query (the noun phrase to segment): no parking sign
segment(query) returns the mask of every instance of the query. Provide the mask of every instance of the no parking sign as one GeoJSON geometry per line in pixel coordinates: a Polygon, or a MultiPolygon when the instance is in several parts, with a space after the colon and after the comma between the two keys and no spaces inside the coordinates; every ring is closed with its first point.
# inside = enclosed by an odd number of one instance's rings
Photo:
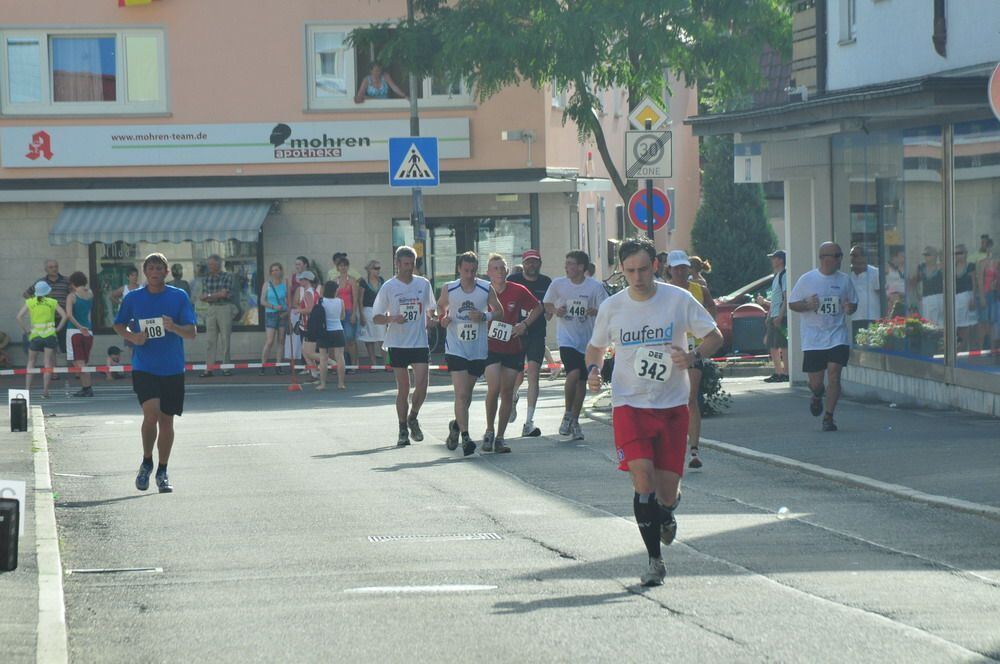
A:
{"type": "MultiPolygon", "coordinates": [[[[671,232],[675,227],[673,216],[674,202],[674,189],[668,189],[666,193],[658,188],[653,188],[653,231],[660,230],[666,226],[671,232]]],[[[637,191],[631,196],[628,206],[628,214],[631,222],[639,231],[647,231],[648,209],[647,190],[643,188],[637,191]]]]}

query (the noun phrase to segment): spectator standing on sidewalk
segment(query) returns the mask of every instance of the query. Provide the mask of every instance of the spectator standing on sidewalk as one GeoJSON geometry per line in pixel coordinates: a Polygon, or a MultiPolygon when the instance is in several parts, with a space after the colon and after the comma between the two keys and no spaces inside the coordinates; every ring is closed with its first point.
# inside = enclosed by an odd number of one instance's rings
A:
{"type": "Polygon", "coordinates": [[[690,268],[690,273],[689,280],[694,282],[708,289],[707,281],[703,275],[711,273],[712,268],[711,263],[707,260],[697,256],[689,256],[690,268]]]}
{"type": "MultiPolygon", "coordinates": [[[[275,358],[277,363],[275,367],[275,373],[279,375],[283,372],[280,363],[284,361],[284,339],[289,317],[287,284],[284,277],[283,266],[276,262],[269,265],[269,277],[262,286],[260,301],[265,311],[265,340],[261,353],[261,365],[265,364],[271,349],[275,347],[275,358]]],[[[265,371],[263,366],[259,370],[259,375],[264,375],[265,371]]]]}
{"type": "MultiPolygon", "coordinates": [[[[519,389],[526,376],[528,381],[526,418],[522,428],[522,436],[527,437],[541,436],[541,430],[534,425],[533,419],[539,393],[540,369],[547,356],[546,337],[546,324],[552,315],[547,312],[537,318],[529,328],[527,333],[521,340],[525,350],[525,369],[518,374],[514,388],[510,422],[516,421],[519,389]]],[[[522,273],[509,276],[507,281],[526,287],[540,303],[552,282],[551,278],[541,273],[542,259],[538,250],[530,249],[522,253],[522,273]]],[[[557,374],[553,369],[552,374],[557,374]]]]}
{"type": "Polygon", "coordinates": [[[175,263],[171,268],[172,281],[168,284],[182,290],[190,297],[191,295],[191,287],[189,282],[183,279],[183,266],[179,263],[175,263]]]}
{"type": "Polygon", "coordinates": [[[371,260],[365,265],[366,277],[359,282],[362,304],[358,334],[358,341],[365,346],[368,361],[372,366],[372,371],[376,371],[376,367],[383,364],[381,348],[385,338],[385,326],[375,324],[373,306],[377,295],[385,280],[380,274],[382,269],[381,262],[376,260],[371,260]]]}
{"type": "Polygon", "coordinates": [[[134,344],[132,381],[143,415],[141,430],[143,457],[135,482],[136,489],[146,491],[153,468],[152,454],[154,446],[159,450],[155,480],[159,493],[168,493],[174,490],[169,480],[167,467],[174,440],[173,417],[182,415],[184,400],[184,379],[185,361],[183,340],[196,337],[196,318],[190,301],[185,292],[165,283],[169,265],[164,254],[154,253],[147,256],[143,263],[146,286],[129,294],[123,301],[114,322],[114,331],[134,344]]]}
{"type": "Polygon", "coordinates": [[[328,368],[329,350],[333,350],[337,367],[338,389],[346,390],[345,380],[346,366],[344,353],[345,341],[344,329],[342,323],[346,316],[346,311],[344,303],[338,294],[339,288],[337,282],[332,280],[325,283],[321,302],[324,315],[324,327],[316,341],[319,367],[319,383],[315,389],[321,391],[326,389],[328,368]]]}
{"type": "Polygon", "coordinates": [[[358,281],[349,274],[350,262],[345,254],[341,254],[336,263],[337,274],[332,280],[337,281],[338,287],[336,297],[342,301],[345,314],[342,323],[342,329],[345,340],[344,352],[349,363],[357,363],[358,355],[356,340],[361,296],[358,281]]]}
{"type": "Polygon", "coordinates": [[[788,340],[787,335],[787,289],[786,256],[784,250],[778,250],[768,255],[774,273],[768,299],[758,295],[755,302],[760,306],[769,305],[768,315],[765,321],[766,328],[764,342],[769,352],[775,372],[763,381],[768,383],[789,382],[787,359],[788,340]]]}
{"type": "MultiPolygon", "coordinates": [[[[222,270],[223,265],[222,258],[218,255],[213,254],[207,260],[208,273],[204,279],[201,300],[209,305],[205,317],[206,332],[208,336],[207,344],[206,369],[200,377],[209,377],[213,375],[212,366],[221,354],[223,363],[230,363],[230,343],[233,319],[233,296],[235,292],[232,275],[222,270]]],[[[228,376],[232,374],[231,370],[225,368],[223,375],[228,376]]]]}
{"type": "MultiPolygon", "coordinates": [[[[50,370],[54,367],[56,351],[58,347],[58,332],[67,323],[67,315],[63,307],[53,298],[48,296],[52,293],[52,288],[47,280],[41,280],[34,285],[32,297],[28,297],[16,317],[18,324],[29,337],[29,347],[25,390],[30,391],[37,354],[42,351],[44,367],[50,370]],[[30,327],[25,327],[24,322],[25,313],[29,316],[30,327]]],[[[49,398],[49,387],[53,374],[49,371],[43,374],[43,398],[49,398]]]]}
{"type": "Polygon", "coordinates": [[[601,387],[601,369],[607,347],[615,343],[616,355],[611,381],[613,431],[619,469],[630,473],[634,490],[633,505],[636,521],[650,561],[640,581],[647,586],[662,585],[666,572],[660,545],[672,543],[678,527],[673,513],[679,501],[680,480],[684,470],[690,393],[688,369],[704,357],[710,357],[724,342],[713,318],[688,290],[655,281],[655,248],[647,238],[625,240],[619,247],[619,259],[628,287],[608,298],[600,307],[586,354],[589,389],[596,391],[601,387]],[[687,339],[693,337],[702,341],[690,350],[687,339]]]}
{"type": "MultiPolygon", "coordinates": [[[[93,303],[93,293],[88,286],[88,279],[83,272],[78,271],[71,274],[69,278],[72,290],[67,297],[66,311],[68,316],[67,331],[67,360],[81,370],[89,361],[94,339],[92,332],[91,315],[93,303]]],[[[93,397],[92,376],[82,371],[79,375],[81,389],[72,395],[78,397],[93,397]]]]}
{"type": "Polygon", "coordinates": [[[310,269],[310,260],[304,256],[297,256],[294,262],[294,272],[286,279],[286,291],[288,295],[288,306],[289,316],[285,339],[285,357],[297,361],[302,358],[301,349],[302,337],[295,332],[295,327],[299,320],[300,315],[298,298],[300,294],[299,283],[299,275],[310,269]]]}
{"type": "Polygon", "coordinates": [[[857,309],[857,296],[850,278],[839,270],[843,256],[840,246],[831,242],[824,242],[819,248],[820,267],[803,274],[794,286],[789,297],[789,308],[800,314],[801,341],[804,353],[802,370],[808,374],[809,387],[813,394],[809,410],[814,417],[823,414],[822,431],[837,431],[834,421],[834,411],[840,395],[840,378],[843,367],[848,364],[850,348],[850,329],[848,319],[857,309]]]}
{"type": "MultiPolygon", "coordinates": [[[[702,305],[714,320],[717,312],[715,302],[708,288],[690,279],[690,261],[684,250],[674,250],[668,253],[668,283],[689,291],[698,303],[702,305]]],[[[704,370],[704,361],[699,358],[688,370],[690,386],[689,403],[688,443],[691,456],[689,468],[701,468],[703,464],[699,455],[700,431],[701,427],[700,396],[701,381],[704,370]]],[[[688,342],[688,350],[693,349],[702,340],[689,335],[688,342]]]]}
{"type": "Polygon", "coordinates": [[[850,250],[850,256],[851,270],[849,274],[853,286],[858,299],[857,310],[851,318],[851,339],[852,343],[859,330],[866,328],[873,322],[882,318],[881,307],[881,286],[879,269],[869,264],[864,247],[855,244],[850,250]]]}

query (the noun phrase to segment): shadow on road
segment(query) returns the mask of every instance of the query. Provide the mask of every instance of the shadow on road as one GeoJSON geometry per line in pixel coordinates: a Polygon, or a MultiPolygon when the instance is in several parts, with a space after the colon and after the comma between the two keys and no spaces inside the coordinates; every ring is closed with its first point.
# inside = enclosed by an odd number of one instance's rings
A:
{"type": "Polygon", "coordinates": [[[91,501],[61,502],[56,503],[55,507],[58,509],[63,508],[69,509],[82,508],[86,508],[117,503],[124,501],[148,497],[152,495],[159,495],[155,493],[145,493],[91,501]]]}
{"type": "Polygon", "coordinates": [[[562,597],[550,597],[533,601],[519,602],[514,601],[508,602],[499,602],[494,605],[494,615],[505,615],[523,613],[529,613],[534,611],[550,609],[559,609],[592,606],[598,606],[621,603],[627,601],[632,597],[632,593],[624,591],[619,593],[608,593],[593,595],[581,595],[562,597]]]}
{"type": "Polygon", "coordinates": [[[397,445],[392,445],[372,449],[356,450],[331,454],[312,455],[312,459],[331,459],[341,457],[365,456],[369,455],[397,449],[397,445]]]}

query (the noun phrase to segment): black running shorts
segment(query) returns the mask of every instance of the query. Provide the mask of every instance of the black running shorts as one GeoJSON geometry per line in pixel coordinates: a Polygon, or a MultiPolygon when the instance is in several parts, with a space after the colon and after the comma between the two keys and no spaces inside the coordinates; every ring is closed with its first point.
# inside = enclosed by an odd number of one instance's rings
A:
{"type": "Polygon", "coordinates": [[[829,363],[840,364],[842,367],[848,364],[850,349],[849,345],[839,345],[829,349],[817,350],[808,350],[803,352],[803,372],[808,373],[820,372],[826,370],[829,363]]]}
{"type": "Polygon", "coordinates": [[[429,349],[425,347],[420,348],[388,348],[388,355],[389,365],[394,368],[406,368],[409,366],[417,364],[429,364],[429,349]]]}
{"type": "Polygon", "coordinates": [[[544,334],[535,336],[531,335],[522,338],[522,344],[525,349],[526,361],[541,364],[544,360],[546,347],[544,334]]]}
{"type": "Polygon", "coordinates": [[[525,355],[523,351],[516,353],[497,353],[490,350],[486,362],[486,367],[499,362],[505,368],[520,372],[524,370],[525,355]]]}
{"type": "Polygon", "coordinates": [[[165,376],[157,375],[141,371],[132,371],[133,389],[137,396],[140,405],[151,399],[160,399],[160,410],[163,414],[180,416],[183,410],[185,391],[185,382],[183,373],[165,376]]]}
{"type": "Polygon", "coordinates": [[[574,371],[578,371],[578,379],[586,381],[588,373],[586,369],[585,355],[572,347],[563,347],[559,347],[560,357],[567,376],[574,371]]]}
{"type": "Polygon", "coordinates": [[[465,371],[470,375],[476,377],[482,376],[485,370],[486,363],[486,359],[472,360],[456,355],[446,354],[445,358],[447,366],[449,372],[454,372],[465,371]]]}

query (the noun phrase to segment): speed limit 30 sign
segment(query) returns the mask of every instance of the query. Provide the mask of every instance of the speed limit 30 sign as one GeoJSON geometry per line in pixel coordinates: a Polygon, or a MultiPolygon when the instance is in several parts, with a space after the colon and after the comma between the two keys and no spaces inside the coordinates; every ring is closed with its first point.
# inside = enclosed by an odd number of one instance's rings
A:
{"type": "Polygon", "coordinates": [[[626,132],[625,151],[625,164],[626,178],[631,180],[648,179],[659,179],[672,177],[672,131],[660,131],[640,130],[626,132]]]}

